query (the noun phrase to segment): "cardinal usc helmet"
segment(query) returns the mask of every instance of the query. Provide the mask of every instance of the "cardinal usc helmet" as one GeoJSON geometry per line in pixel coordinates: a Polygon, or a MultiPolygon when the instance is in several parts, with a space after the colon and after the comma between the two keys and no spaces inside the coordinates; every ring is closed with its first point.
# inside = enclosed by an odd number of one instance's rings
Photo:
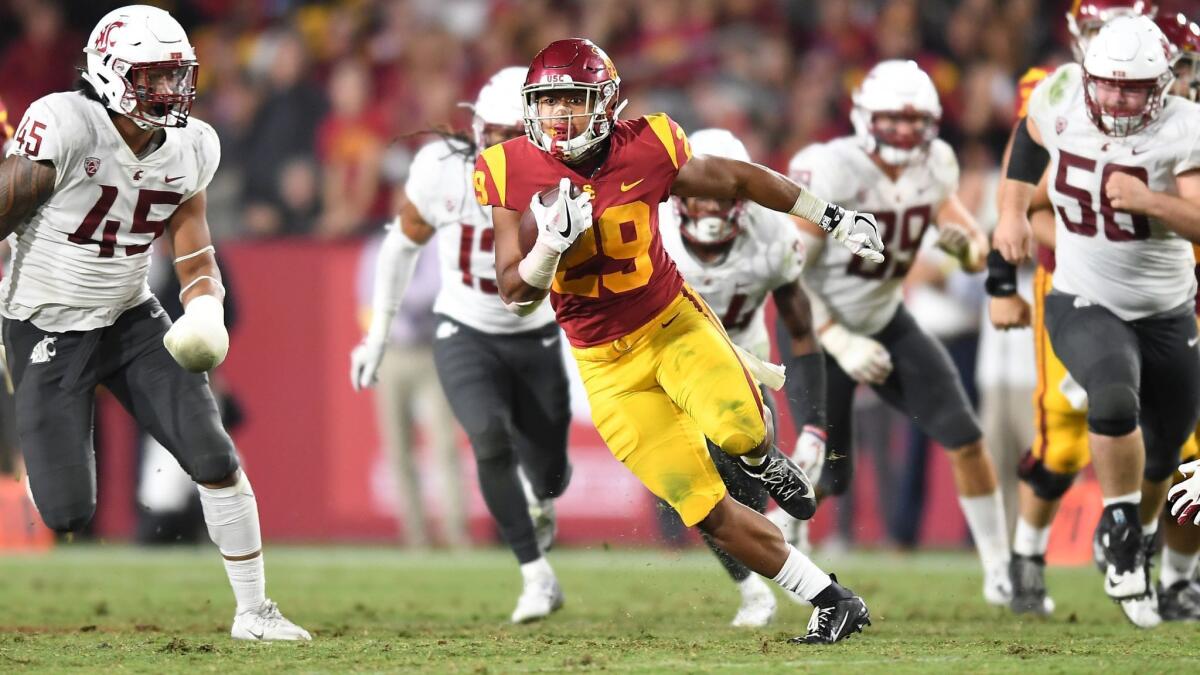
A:
{"type": "Polygon", "coordinates": [[[504,68],[492,76],[481,89],[474,104],[470,106],[474,113],[472,128],[477,149],[482,150],[493,144],[520,135],[524,128],[524,109],[521,92],[528,69],[517,66],[504,68]]]}
{"type": "Polygon", "coordinates": [[[571,38],[552,42],[535,56],[527,72],[523,89],[525,133],[537,147],[566,162],[576,162],[594,151],[611,134],[621,107],[618,103],[620,79],[611,60],[605,52],[589,40],[581,38],[571,38]],[[582,114],[552,115],[539,115],[538,98],[546,92],[556,90],[583,90],[586,94],[586,112],[582,114]],[[543,128],[543,122],[566,122],[566,134],[547,133],[543,128]],[[578,135],[573,135],[572,121],[581,116],[588,117],[586,128],[578,135]]]}
{"type": "Polygon", "coordinates": [[[894,166],[912,163],[926,152],[931,142],[937,137],[942,111],[937,91],[930,77],[912,60],[888,60],[878,64],[869,71],[862,83],[852,96],[853,105],[851,120],[860,144],[869,153],[877,153],[884,163],[894,166]],[[899,116],[908,119],[913,126],[910,134],[903,135],[895,128],[880,123],[880,115],[899,116]]]}
{"type": "Polygon", "coordinates": [[[1182,13],[1157,15],[1155,22],[1170,43],[1172,68],[1176,76],[1186,87],[1185,95],[1193,101],[1200,101],[1200,25],[1190,20],[1182,13]]]}
{"type": "Polygon", "coordinates": [[[1067,25],[1072,38],[1072,48],[1077,62],[1082,62],[1085,58],[1090,40],[1106,22],[1118,16],[1147,16],[1153,18],[1157,11],[1156,4],[1150,0],[1074,0],[1070,9],[1066,15],[1067,25]]]}
{"type": "Polygon", "coordinates": [[[84,49],[87,64],[81,73],[108,109],[132,119],[142,129],[186,126],[194,98],[198,65],[194,49],[181,25],[166,11],[146,5],[131,5],[111,11],[102,18],[93,30],[84,49]]]}
{"type": "MultiPolygon", "coordinates": [[[[674,197],[676,206],[681,218],[681,236],[695,247],[722,249],[732,243],[742,231],[738,221],[744,209],[744,201],[674,197]]],[[[743,143],[728,130],[712,128],[698,131],[691,135],[689,140],[693,156],[709,155],[750,162],[750,157],[743,143]]]]}
{"type": "Polygon", "coordinates": [[[1103,26],[1089,45],[1083,64],[1084,99],[1089,117],[1102,132],[1110,136],[1121,137],[1135,134],[1159,116],[1174,78],[1171,68],[1171,45],[1152,19],[1144,16],[1125,16],[1113,19],[1103,26]],[[1144,102],[1136,109],[1123,107],[1122,100],[1144,98],[1144,102]],[[1107,103],[1101,89],[1111,92],[1107,103]]]}

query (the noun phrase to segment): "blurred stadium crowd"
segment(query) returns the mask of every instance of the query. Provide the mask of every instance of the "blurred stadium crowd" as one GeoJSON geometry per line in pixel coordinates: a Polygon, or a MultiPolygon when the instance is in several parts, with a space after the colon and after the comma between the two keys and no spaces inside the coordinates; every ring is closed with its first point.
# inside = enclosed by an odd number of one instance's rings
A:
{"type": "MultiPolygon", "coordinates": [[[[502,66],[526,63],[540,46],[565,35],[585,35],[606,48],[619,65],[628,117],[664,110],[688,129],[715,126],[730,129],[745,141],[755,159],[779,170],[801,146],[848,132],[849,93],[873,63],[886,58],[913,58],[934,77],[946,110],[941,133],[958,151],[964,168],[963,197],[974,207],[983,199],[980,178],[996,166],[1011,124],[1016,79],[1030,65],[1069,58],[1062,16],[1069,2],[1028,0],[626,0],[586,3],[573,0],[169,0],[158,3],[182,21],[199,52],[201,87],[194,114],[215,125],[225,149],[219,179],[209,190],[210,220],[218,238],[297,236],[348,237],[374,230],[392,212],[392,199],[427,128],[467,127],[470,115],[456,104],[473,99],[479,85],[502,66]]],[[[0,12],[0,92],[14,121],[38,96],[71,87],[80,44],[96,14],[124,3],[104,0],[79,13],[63,0],[10,0],[0,12]]]]}

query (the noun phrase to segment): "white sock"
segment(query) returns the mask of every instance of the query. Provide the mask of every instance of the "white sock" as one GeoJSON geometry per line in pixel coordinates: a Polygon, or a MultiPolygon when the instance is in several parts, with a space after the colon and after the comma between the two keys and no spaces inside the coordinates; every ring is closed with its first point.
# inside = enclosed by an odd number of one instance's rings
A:
{"type": "Polygon", "coordinates": [[[757,574],[751,573],[748,577],[736,583],[739,589],[743,600],[750,599],[756,599],[765,592],[770,593],[769,589],[757,574]]]}
{"type": "Polygon", "coordinates": [[[1013,543],[1013,552],[1019,555],[1028,556],[1044,556],[1048,548],[1048,542],[1050,531],[1050,526],[1040,528],[1030,525],[1022,518],[1018,516],[1013,543]]]}
{"type": "Polygon", "coordinates": [[[555,578],[555,573],[544,556],[533,561],[519,565],[524,583],[529,583],[546,578],[555,578]]]}
{"type": "Polygon", "coordinates": [[[789,555],[780,571],[772,580],[778,584],[786,590],[796,594],[805,600],[811,602],[817,595],[831,584],[832,580],[806,556],[795,548],[789,545],[789,555]]]}
{"type": "Polygon", "coordinates": [[[748,455],[741,455],[740,460],[749,466],[758,467],[767,461],[767,454],[760,457],[752,457],[748,455]]]}
{"type": "Polygon", "coordinates": [[[1164,546],[1162,558],[1162,568],[1160,576],[1162,587],[1167,588],[1180,581],[1193,579],[1195,574],[1200,553],[1183,553],[1175,551],[1168,546],[1164,546]]]}
{"type": "MultiPolygon", "coordinates": [[[[261,551],[262,547],[256,500],[249,482],[243,471],[239,473],[238,480],[233,486],[215,489],[197,485],[203,512],[210,537],[224,557],[242,557],[261,551]]],[[[259,608],[266,599],[263,561],[261,554],[246,560],[223,560],[237,603],[237,613],[259,608]]]]}
{"type": "Polygon", "coordinates": [[[1007,537],[1007,526],[1004,515],[1001,495],[998,490],[990,494],[970,497],[959,496],[959,501],[985,570],[990,572],[1007,566],[1010,555],[1007,537]]]}
{"type": "Polygon", "coordinates": [[[1105,507],[1120,503],[1140,504],[1142,495],[1141,491],[1140,490],[1126,494],[1110,498],[1108,497],[1103,498],[1102,502],[1105,507]]]}
{"type": "Polygon", "coordinates": [[[1156,518],[1149,523],[1142,523],[1141,525],[1143,538],[1155,536],[1159,527],[1159,519],[1156,518]]]}

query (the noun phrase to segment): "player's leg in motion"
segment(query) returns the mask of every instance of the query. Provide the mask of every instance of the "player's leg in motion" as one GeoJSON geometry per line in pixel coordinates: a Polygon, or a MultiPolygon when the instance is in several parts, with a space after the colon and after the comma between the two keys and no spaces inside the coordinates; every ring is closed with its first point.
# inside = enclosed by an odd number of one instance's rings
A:
{"type": "MultiPolygon", "coordinates": [[[[771,441],[758,390],[720,328],[696,300],[684,297],[642,327],[612,344],[575,351],[597,428],[613,453],[655,494],[676,508],[685,526],[697,526],[721,548],[752,570],[817,606],[802,642],[835,642],[870,624],[864,601],[835,582],[803,554],[785,542],[779,529],[761,514],[729,497],[708,453],[706,435],[727,454],[759,452],[771,441]]],[[[773,463],[779,450],[771,450],[773,463]]]]}
{"type": "Polygon", "coordinates": [[[543,618],[562,606],[563,595],[553,570],[539,547],[528,503],[518,476],[519,465],[513,405],[517,398],[515,353],[530,346],[528,336],[502,336],[483,333],[445,317],[441,317],[440,335],[434,342],[434,356],[438,374],[456,417],[468,435],[476,460],[477,474],[483,498],[505,541],[517,558],[523,579],[523,590],[511,618],[516,623],[543,618]]]}
{"type": "Polygon", "coordinates": [[[99,335],[95,332],[46,333],[27,321],[3,320],[3,337],[13,382],[18,438],[35,504],[45,525],[56,532],[67,533],[79,530],[90,522],[96,508],[96,476],[92,438],[92,427],[95,379],[94,371],[86,366],[99,335]]]}
{"type": "MultiPolygon", "coordinates": [[[[711,536],[702,531],[702,537],[737,586],[741,596],[741,604],[731,624],[735,627],[760,627],[768,625],[776,613],[775,597],[762,578],[718,546],[711,536]]],[[[762,513],[766,508],[769,497],[762,485],[745,474],[737,465],[737,459],[728,455],[712,444],[708,443],[709,454],[730,494],[736,501],[762,513]]],[[[764,395],[764,401],[771,408],[771,400],[764,395]]]]}
{"type": "Polygon", "coordinates": [[[1034,308],[1033,325],[1037,382],[1033,400],[1035,433],[1033,444],[1018,466],[1018,520],[1014,534],[1010,576],[1013,586],[1013,598],[1010,606],[1013,612],[1047,614],[1053,611],[1054,603],[1047,593],[1045,582],[1045,560],[1051,525],[1063,496],[1073,483],[1076,476],[1090,461],[1087,437],[1086,402],[1081,388],[1070,379],[1065,366],[1055,354],[1043,322],[1045,298],[1051,289],[1052,274],[1039,264],[1034,280],[1034,308]]]}
{"type": "Polygon", "coordinates": [[[235,448],[220,419],[218,408],[205,375],[187,372],[180,367],[161,343],[170,323],[155,300],[126,311],[102,336],[95,357],[101,380],[142,426],[173,455],[198,486],[201,504],[210,537],[221,552],[237,604],[232,633],[233,638],[253,640],[310,640],[309,633],[286,619],[266,596],[261,536],[256,498],[246,475],[239,467],[235,448]]]}
{"type": "Polygon", "coordinates": [[[878,394],[893,407],[904,412],[928,435],[948,451],[960,504],[984,568],[984,598],[990,604],[1007,605],[1011,599],[1011,585],[1009,581],[1009,546],[1002,501],[991,456],[985,448],[981,429],[968,400],[958,374],[945,348],[937,341],[922,331],[908,312],[901,306],[891,321],[874,338],[887,348],[894,364],[893,372],[882,385],[874,387],[878,394]]]}
{"type": "MultiPolygon", "coordinates": [[[[1181,524],[1168,515],[1163,520],[1164,538],[1160,578],[1157,588],[1160,614],[1164,621],[1200,621],[1200,581],[1196,579],[1197,563],[1200,558],[1200,528],[1189,523],[1181,524]]],[[[1200,428],[1185,446],[1181,458],[1181,463],[1200,459],[1200,428]]],[[[1173,482],[1181,481],[1182,475],[1175,471],[1173,482]]]]}

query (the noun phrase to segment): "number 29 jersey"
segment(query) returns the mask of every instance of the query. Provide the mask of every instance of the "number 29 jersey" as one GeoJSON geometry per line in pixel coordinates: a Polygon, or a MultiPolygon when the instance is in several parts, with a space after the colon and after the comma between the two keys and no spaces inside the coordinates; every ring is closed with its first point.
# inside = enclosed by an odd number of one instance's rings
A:
{"type": "Polygon", "coordinates": [[[632,332],[662,311],[680,292],[684,281],[664,249],[658,223],[658,204],[667,199],[679,170],[692,156],[684,131],[662,113],[631,120],[617,122],[609,140],[608,156],[594,174],[586,178],[521,137],[487,148],[475,163],[474,185],[479,203],[524,212],[533,198],[546,189],[557,187],[562,176],[593,195],[593,223],[561,258],[549,296],[558,321],[573,346],[579,348],[608,343],[632,332]]]}
{"type": "Polygon", "coordinates": [[[147,282],[151,244],[162,234],[177,207],[206,188],[216,170],[220,157],[219,141],[211,126],[193,117],[185,128],[167,128],[164,143],[143,159],[136,157],[118,132],[105,107],[76,91],[46,95],[31,105],[21,122],[9,154],[52,163],[57,175],[52,197],[10,236],[13,251],[10,272],[0,284],[0,314],[9,319],[29,320],[40,329],[55,332],[93,329],[111,325],[120,314],[152,297],[147,282]]]}
{"type": "Polygon", "coordinates": [[[864,260],[830,239],[818,255],[805,261],[805,285],[827,305],[831,317],[813,317],[819,323],[830,319],[855,332],[870,335],[882,329],[894,315],[902,300],[901,284],[913,261],[928,228],[942,204],[957,190],[959,170],[953,150],[942,140],[934,139],[924,159],[906,168],[894,182],[880,170],[854,137],[843,137],[826,143],[809,146],[796,155],[788,165],[791,178],[831,202],[876,215],[884,247],[885,262],[877,264],[864,260]]]}
{"type": "Polygon", "coordinates": [[[522,317],[507,310],[500,299],[495,279],[494,242],[491,208],[477,203],[472,188],[474,158],[462,141],[447,139],[432,142],[422,147],[413,160],[405,187],[406,194],[426,222],[438,231],[437,243],[442,283],[433,310],[485,333],[510,334],[537,329],[555,321],[549,306],[540,307],[530,315],[522,317]]]}
{"type": "Polygon", "coordinates": [[[1048,187],[1056,218],[1056,265],[1053,288],[1103,306],[1127,322],[1179,307],[1195,296],[1194,259],[1190,243],[1151,217],[1113,210],[1104,185],[1114,173],[1126,173],[1146,183],[1152,191],[1176,194],[1176,175],[1200,168],[1200,106],[1182,98],[1169,95],[1158,118],[1139,132],[1123,138],[1105,135],[1091,122],[1085,105],[1081,66],[1068,63],[1038,85],[1030,99],[1029,116],[1035,122],[1051,158],[1048,187]]]}

